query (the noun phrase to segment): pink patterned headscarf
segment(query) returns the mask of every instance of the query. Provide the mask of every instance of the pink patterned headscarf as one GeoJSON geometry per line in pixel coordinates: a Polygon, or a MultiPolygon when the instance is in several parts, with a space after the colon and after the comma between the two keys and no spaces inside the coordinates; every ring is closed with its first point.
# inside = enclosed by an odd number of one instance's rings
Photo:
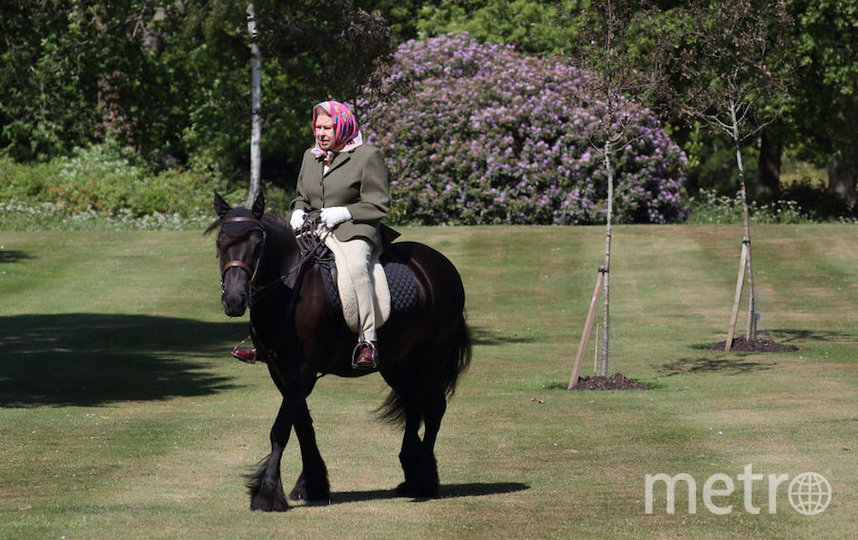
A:
{"type": "Polygon", "coordinates": [[[334,150],[327,152],[318,147],[318,142],[312,151],[317,157],[331,159],[334,153],[350,150],[359,146],[364,142],[354,114],[347,105],[337,101],[326,101],[318,104],[313,108],[313,117],[312,128],[315,136],[315,123],[320,111],[324,112],[333,119],[334,135],[334,150]]]}

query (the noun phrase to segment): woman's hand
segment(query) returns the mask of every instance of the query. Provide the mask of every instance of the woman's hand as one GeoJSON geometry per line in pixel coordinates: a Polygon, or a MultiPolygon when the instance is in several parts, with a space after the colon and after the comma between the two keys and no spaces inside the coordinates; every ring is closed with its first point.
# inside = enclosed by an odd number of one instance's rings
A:
{"type": "Polygon", "coordinates": [[[305,214],[304,210],[300,209],[297,209],[292,212],[290,219],[290,225],[292,229],[297,231],[303,226],[305,214]]]}
{"type": "Polygon", "coordinates": [[[336,207],[325,208],[321,210],[320,217],[322,221],[328,228],[332,228],[343,222],[352,218],[351,214],[347,208],[343,206],[336,207]]]}

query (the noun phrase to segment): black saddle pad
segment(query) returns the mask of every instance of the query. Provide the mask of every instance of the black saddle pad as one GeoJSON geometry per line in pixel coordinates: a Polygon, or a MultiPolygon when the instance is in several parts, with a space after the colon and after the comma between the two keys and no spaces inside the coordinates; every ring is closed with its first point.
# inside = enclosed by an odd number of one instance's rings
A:
{"type": "MultiPolygon", "coordinates": [[[[384,270],[387,280],[391,298],[391,313],[408,311],[417,305],[418,299],[418,290],[416,280],[403,259],[397,251],[394,244],[385,245],[385,250],[379,258],[384,270]]],[[[336,276],[336,266],[333,260],[326,259],[317,261],[321,272],[321,276],[330,302],[338,311],[342,311],[342,302],[339,294],[336,276]]]]}

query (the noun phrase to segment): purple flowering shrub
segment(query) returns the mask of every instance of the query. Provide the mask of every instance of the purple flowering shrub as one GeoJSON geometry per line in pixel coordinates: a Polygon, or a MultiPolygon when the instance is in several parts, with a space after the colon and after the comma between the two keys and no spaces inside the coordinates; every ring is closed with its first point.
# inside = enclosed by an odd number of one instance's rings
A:
{"type": "MultiPolygon", "coordinates": [[[[394,99],[376,106],[363,115],[367,139],[384,150],[391,174],[392,220],[400,223],[515,224],[587,224],[604,222],[607,185],[603,156],[591,149],[600,147],[600,103],[589,100],[583,90],[589,75],[563,59],[542,59],[519,54],[510,46],[479,43],[465,33],[403,43],[395,55],[396,63],[385,84],[409,83],[412,91],[394,94],[394,99]]],[[[630,131],[636,135],[624,150],[612,156],[615,173],[615,218],[619,223],[671,223],[686,217],[679,193],[684,179],[685,156],[648,111],[635,115],[630,131]]]]}

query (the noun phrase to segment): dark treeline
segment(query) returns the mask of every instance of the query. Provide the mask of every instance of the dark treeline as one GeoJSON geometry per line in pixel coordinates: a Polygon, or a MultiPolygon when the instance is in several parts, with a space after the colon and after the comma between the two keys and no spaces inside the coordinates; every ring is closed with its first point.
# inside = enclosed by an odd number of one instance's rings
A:
{"type": "MultiPolygon", "coordinates": [[[[241,182],[246,181],[249,152],[250,80],[246,1],[216,0],[145,1],[141,0],[40,0],[0,3],[0,153],[18,161],[44,161],[77,148],[111,139],[132,150],[140,160],[155,168],[201,167],[241,182]]],[[[582,28],[596,0],[334,0],[324,3],[306,0],[254,0],[263,60],[263,179],[288,187],[294,180],[294,167],[309,139],[309,109],[313,103],[330,97],[350,101],[400,43],[413,38],[465,31],[481,40],[512,44],[525,54],[583,56],[589,43],[582,39],[582,28]]],[[[792,69],[782,114],[747,144],[759,167],[749,164],[755,193],[772,198],[780,196],[780,162],[787,155],[829,170],[829,190],[854,203],[858,161],[858,131],[853,129],[858,115],[858,26],[858,0],[789,0],[784,4],[792,19],[788,29],[792,69]]],[[[734,192],[731,144],[682,123],[666,108],[659,112],[691,159],[688,188],[712,187],[734,192]]],[[[679,54],[681,43],[650,39],[654,32],[669,36],[674,14],[688,2],[625,2],[612,2],[632,10],[657,9],[658,14],[636,39],[643,54],[646,44],[679,54]]],[[[682,91],[682,77],[673,78],[674,91],[682,91]]]]}

